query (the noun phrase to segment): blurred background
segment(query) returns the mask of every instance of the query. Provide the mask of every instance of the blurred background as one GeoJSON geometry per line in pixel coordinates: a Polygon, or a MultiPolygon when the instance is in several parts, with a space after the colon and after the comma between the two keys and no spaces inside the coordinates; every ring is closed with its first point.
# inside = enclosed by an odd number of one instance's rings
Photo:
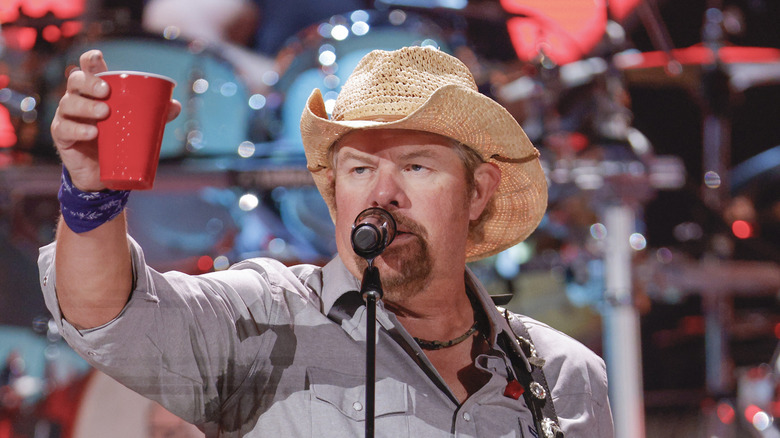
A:
{"type": "Polygon", "coordinates": [[[508,308],[542,320],[583,342],[607,360],[618,437],[779,437],[780,241],[780,2],[767,0],[289,0],[0,0],[0,437],[188,437],[200,433],[89,368],[60,338],[39,292],[36,261],[38,248],[54,240],[60,168],[48,129],[69,72],[85,49],[101,48],[111,69],[145,70],[170,76],[178,82],[173,96],[183,103],[183,113],[166,128],[155,189],[132,194],[128,226],[154,268],[198,274],[220,269],[247,257],[270,256],[288,263],[325,264],[335,253],[332,223],[305,167],[298,125],[304,102],[313,88],[321,88],[328,110],[357,61],[371,50],[416,45],[436,47],[460,58],[472,71],[481,91],[501,103],[516,117],[540,151],[549,182],[550,208],[538,230],[524,243],[470,266],[508,308]]]}

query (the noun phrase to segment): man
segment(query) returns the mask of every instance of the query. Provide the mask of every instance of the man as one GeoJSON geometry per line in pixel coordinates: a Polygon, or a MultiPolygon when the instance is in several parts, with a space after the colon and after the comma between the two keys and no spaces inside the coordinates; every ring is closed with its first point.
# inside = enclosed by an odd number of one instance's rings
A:
{"type": "MultiPolygon", "coordinates": [[[[157,401],[176,414],[218,436],[362,436],[365,417],[365,306],[357,293],[365,262],[351,250],[350,235],[355,217],[366,207],[380,207],[392,213],[398,224],[397,237],[374,262],[382,274],[385,296],[377,311],[376,432],[379,436],[456,436],[507,437],[554,436],[559,424],[568,437],[612,437],[604,362],[578,342],[536,321],[500,312],[464,263],[494,254],[525,239],[539,223],[546,207],[546,184],[537,153],[515,120],[500,105],[478,93],[470,72],[460,61],[435,49],[412,47],[391,52],[375,51],[364,58],[343,87],[330,120],[318,89],[313,92],[302,115],[301,128],[308,166],[336,224],[337,257],[323,268],[306,265],[287,267],[271,259],[254,259],[238,263],[229,270],[200,276],[157,272],[145,265],[141,248],[126,235],[122,209],[89,224],[70,217],[73,193],[102,191],[95,160],[93,122],[109,111],[97,98],[108,92],[94,73],[107,69],[98,51],[82,55],[80,72],[72,73],[51,130],[71,180],[60,193],[64,214],[56,243],[41,249],[41,282],[49,308],[68,342],[91,363],[129,387],[157,401]]],[[[93,196],[119,196],[110,191],[93,196]]]]}

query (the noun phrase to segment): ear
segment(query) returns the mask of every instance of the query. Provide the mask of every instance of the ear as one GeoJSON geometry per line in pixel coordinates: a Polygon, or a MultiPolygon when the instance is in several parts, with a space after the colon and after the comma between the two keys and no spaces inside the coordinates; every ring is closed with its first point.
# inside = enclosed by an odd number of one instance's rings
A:
{"type": "Polygon", "coordinates": [[[475,171],[474,176],[475,186],[471,198],[469,208],[470,221],[477,220],[480,216],[498,187],[501,176],[501,172],[497,165],[493,163],[481,163],[475,171]]]}

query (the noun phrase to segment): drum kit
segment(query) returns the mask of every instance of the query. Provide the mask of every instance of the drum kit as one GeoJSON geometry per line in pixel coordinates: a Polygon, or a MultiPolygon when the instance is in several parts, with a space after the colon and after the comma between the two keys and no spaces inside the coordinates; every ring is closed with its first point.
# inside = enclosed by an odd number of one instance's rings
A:
{"type": "MultiPolygon", "coordinates": [[[[170,76],[178,82],[174,97],[183,103],[183,113],[165,129],[157,190],[135,196],[133,209],[149,213],[136,215],[132,226],[153,264],[196,272],[252,255],[270,255],[290,261],[324,262],[333,252],[332,223],[305,169],[298,125],[304,102],[313,88],[321,89],[327,105],[332,105],[342,84],[361,57],[373,49],[393,49],[408,45],[429,45],[457,55],[474,71],[479,86],[511,111],[540,148],[550,187],[550,213],[530,242],[541,249],[548,244],[559,256],[539,253],[526,267],[562,268],[566,273],[562,293],[598,288],[589,304],[603,312],[605,349],[613,386],[625,392],[612,395],[617,429],[627,436],[644,436],[637,296],[631,293],[633,283],[645,282],[652,299],[669,290],[685,290],[702,296],[714,314],[708,316],[707,391],[715,398],[733,391],[733,378],[719,365],[728,361],[728,323],[721,318],[733,295],[766,294],[780,289],[776,259],[760,263],[723,261],[715,266],[680,256],[672,263],[659,256],[660,263],[633,263],[634,254],[646,246],[626,241],[643,238],[636,225],[646,203],[660,190],[681,190],[689,180],[680,157],[656,155],[648,138],[632,125],[630,86],[684,88],[702,109],[702,167],[720,179],[721,184],[704,183],[699,196],[717,216],[729,202],[729,118],[723,107],[734,93],[780,82],[780,49],[729,46],[715,29],[724,24],[715,8],[708,8],[701,45],[674,49],[654,1],[620,2],[587,1],[588,22],[574,29],[572,22],[553,22],[565,1],[414,1],[376,0],[376,8],[334,16],[299,32],[276,56],[274,70],[259,72],[268,88],[260,91],[244,82],[232,57],[215,46],[175,36],[121,31],[114,25],[83,25],[81,34],[34,55],[7,46],[0,60],[0,101],[7,108],[17,140],[13,147],[0,148],[0,196],[0,211],[12,212],[24,204],[25,192],[39,197],[42,191],[56,192],[57,172],[37,172],[52,155],[47,127],[64,87],[64,75],[86,48],[101,48],[113,69],[143,70],[170,76]],[[469,41],[469,22],[503,28],[497,33],[512,39],[500,43],[516,49],[512,59],[486,59],[469,41]],[[624,30],[614,19],[617,14],[625,22],[641,20],[659,51],[628,50],[624,30]],[[175,213],[154,214],[166,200],[177,199],[175,213]],[[236,207],[245,196],[254,196],[254,208],[236,207]],[[206,255],[211,263],[197,267],[206,255]],[[583,211],[594,220],[582,222],[583,211]],[[613,231],[607,236],[596,225],[613,231]],[[24,173],[35,173],[33,183],[24,173]]],[[[474,266],[482,274],[500,280],[496,256],[474,266]]],[[[39,29],[59,24],[47,15],[39,21],[23,16],[24,26],[39,29]]],[[[777,172],[780,160],[760,165],[762,178],[777,172]]],[[[24,238],[44,245],[42,235],[25,225],[24,238]]],[[[37,229],[50,228],[52,218],[47,217],[37,229]]],[[[591,320],[584,316],[582,326],[592,328],[591,320]]],[[[4,30],[18,25],[4,22],[4,30]]],[[[532,315],[534,309],[516,309],[532,315]]]]}

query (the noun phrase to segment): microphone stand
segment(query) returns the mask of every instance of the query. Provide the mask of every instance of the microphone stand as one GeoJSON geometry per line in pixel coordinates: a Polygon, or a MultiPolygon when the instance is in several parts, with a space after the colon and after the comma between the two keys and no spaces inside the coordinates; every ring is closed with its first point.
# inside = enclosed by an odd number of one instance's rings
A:
{"type": "Polygon", "coordinates": [[[364,272],[360,292],[366,302],[367,313],[366,334],[366,363],[365,438],[374,438],[376,367],[376,305],[383,295],[379,271],[373,264],[374,259],[391,243],[395,236],[396,230],[396,223],[392,215],[387,211],[379,207],[371,207],[362,211],[355,220],[351,235],[352,246],[355,253],[367,261],[367,266],[364,272]]]}
{"type": "Polygon", "coordinates": [[[374,438],[375,407],[376,359],[376,307],[377,301],[381,299],[383,294],[379,272],[377,268],[373,266],[373,258],[367,260],[368,264],[365,270],[361,284],[361,294],[366,301],[367,311],[366,342],[366,374],[365,425],[365,438],[374,438]]]}

